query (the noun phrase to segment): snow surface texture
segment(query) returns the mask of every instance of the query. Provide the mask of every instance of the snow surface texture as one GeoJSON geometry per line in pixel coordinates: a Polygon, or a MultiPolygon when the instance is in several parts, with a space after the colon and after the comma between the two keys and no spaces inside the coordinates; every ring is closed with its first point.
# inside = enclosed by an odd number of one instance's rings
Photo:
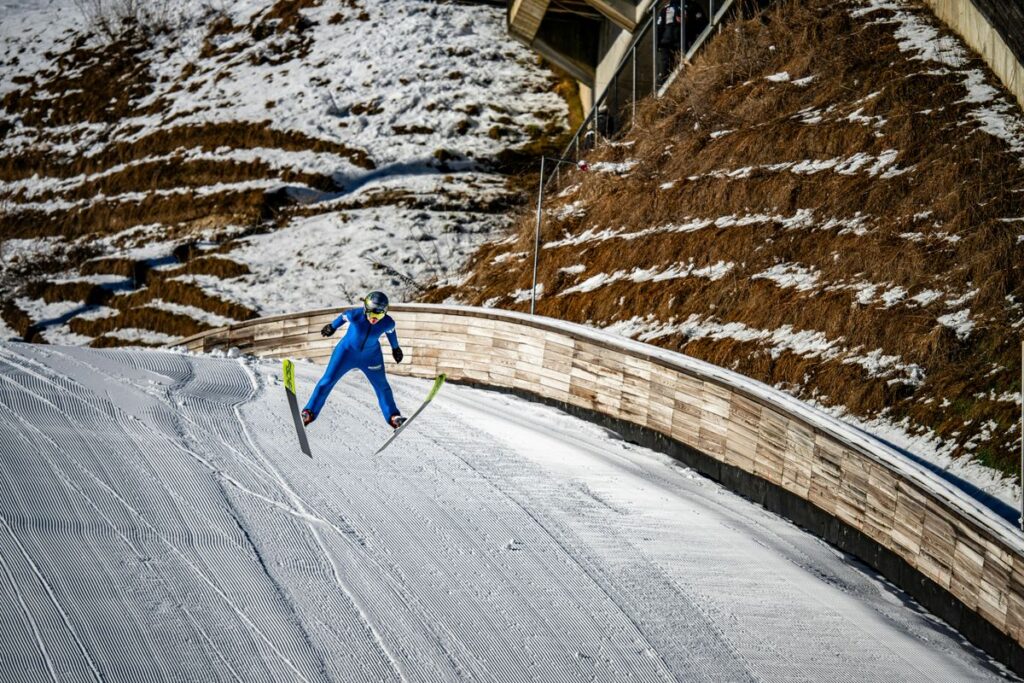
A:
{"type": "MultiPolygon", "coordinates": [[[[0,348],[0,650],[4,680],[368,680],[783,680],[880,681],[991,680],[1007,675],[942,623],[831,547],[656,453],[626,443],[607,431],[554,410],[498,394],[449,385],[418,423],[382,457],[369,455],[388,434],[364,379],[349,374],[339,385],[309,435],[316,459],[302,456],[295,443],[277,363],[154,352],[2,344],[0,348]]],[[[427,391],[427,381],[394,378],[398,403],[410,410],[427,391]]],[[[300,362],[296,374],[301,394],[309,393],[320,368],[300,362]]]]}

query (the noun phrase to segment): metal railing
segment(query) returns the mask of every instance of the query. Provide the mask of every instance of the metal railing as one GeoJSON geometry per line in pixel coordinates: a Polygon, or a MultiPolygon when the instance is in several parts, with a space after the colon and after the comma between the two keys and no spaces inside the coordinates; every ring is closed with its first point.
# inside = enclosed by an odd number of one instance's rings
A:
{"type": "MultiPolygon", "coordinates": [[[[623,58],[617,66],[607,85],[594,102],[591,110],[561,154],[562,158],[578,160],[601,139],[609,139],[632,128],[636,113],[637,102],[647,96],[659,97],[674,79],[685,62],[697,52],[719,26],[736,3],[735,0],[708,0],[706,24],[698,34],[692,35],[694,26],[687,26],[686,12],[682,10],[679,34],[679,46],[659,46],[658,15],[664,8],[661,0],[655,0],[640,23],[623,58]]],[[[559,168],[555,167],[545,181],[545,185],[555,178],[560,178],[559,168]]]]}
{"type": "MultiPolygon", "coordinates": [[[[579,163],[583,152],[594,147],[600,138],[610,138],[631,128],[635,119],[638,100],[649,95],[659,97],[675,77],[684,63],[706,42],[734,4],[734,0],[710,0],[706,27],[686,26],[685,0],[679,3],[679,45],[665,44],[659,38],[659,15],[665,8],[661,0],[656,0],[646,13],[646,19],[635,32],[625,55],[616,68],[607,86],[596,100],[591,110],[560,157],[541,156],[535,228],[530,313],[534,315],[537,296],[537,282],[544,197],[549,185],[553,182],[552,192],[561,186],[561,166],[576,161],[578,167],[585,170],[586,165],[579,163]],[[545,161],[553,162],[549,172],[546,168],[545,161]],[[692,35],[698,27],[700,34],[692,35]]],[[[663,22],[669,18],[662,15],[663,22]]]]}

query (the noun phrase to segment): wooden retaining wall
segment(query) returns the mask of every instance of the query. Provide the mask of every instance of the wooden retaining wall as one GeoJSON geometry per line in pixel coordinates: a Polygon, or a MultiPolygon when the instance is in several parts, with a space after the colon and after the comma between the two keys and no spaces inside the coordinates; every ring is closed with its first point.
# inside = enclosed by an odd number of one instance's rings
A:
{"type": "MultiPolygon", "coordinates": [[[[686,460],[691,465],[816,532],[875,567],[980,646],[1024,674],[1024,543],[1014,528],[933,475],[867,435],[766,386],[694,359],[585,327],[517,313],[454,306],[396,305],[392,309],[406,361],[398,365],[385,353],[390,373],[422,377],[447,373],[451,380],[508,390],[556,404],[616,426],[636,438],[686,460]]],[[[304,358],[326,363],[338,337],[323,339],[318,331],[341,311],[331,309],[251,321],[188,338],[180,344],[196,352],[232,348],[262,356],[304,358]]]]}

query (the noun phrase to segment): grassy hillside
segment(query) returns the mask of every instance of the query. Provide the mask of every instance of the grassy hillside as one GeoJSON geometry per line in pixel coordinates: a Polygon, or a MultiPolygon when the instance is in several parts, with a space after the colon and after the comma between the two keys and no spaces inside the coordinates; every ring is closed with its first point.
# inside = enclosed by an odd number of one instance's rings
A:
{"type": "Polygon", "coordinates": [[[568,130],[565,81],[505,34],[504,12],[496,7],[417,0],[268,0],[101,3],[55,0],[6,7],[0,38],[0,337],[18,336],[32,341],[94,345],[155,344],[250,316],[349,303],[371,289],[386,289],[399,299],[413,295],[430,280],[456,269],[481,240],[506,227],[519,194],[508,175],[568,130]],[[77,7],[123,7],[147,8],[116,21],[84,20],[77,7]]]}
{"type": "MultiPolygon", "coordinates": [[[[1024,131],[1019,110],[981,61],[917,2],[790,0],[727,28],[671,86],[663,98],[641,104],[637,126],[620,140],[603,142],[589,157],[592,171],[572,173],[547,201],[542,234],[538,313],[600,326],[723,365],[860,419],[896,427],[950,456],[967,456],[1007,472],[1017,471],[1021,339],[1024,316],[1024,131]]],[[[479,249],[463,277],[436,288],[428,298],[528,310],[535,218],[527,210],[508,237],[479,249]]]]}

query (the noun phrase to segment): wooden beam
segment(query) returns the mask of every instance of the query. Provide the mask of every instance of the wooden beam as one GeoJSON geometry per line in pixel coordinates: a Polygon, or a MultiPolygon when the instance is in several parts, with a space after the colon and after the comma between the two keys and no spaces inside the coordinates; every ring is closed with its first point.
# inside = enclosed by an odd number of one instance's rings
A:
{"type": "Polygon", "coordinates": [[[550,4],[550,0],[514,0],[508,15],[508,30],[515,37],[530,45],[533,41],[550,4]]]}
{"type": "Polygon", "coordinates": [[[598,11],[604,16],[621,28],[631,33],[636,30],[638,19],[638,8],[636,4],[627,0],[585,0],[586,3],[598,11]]]}

